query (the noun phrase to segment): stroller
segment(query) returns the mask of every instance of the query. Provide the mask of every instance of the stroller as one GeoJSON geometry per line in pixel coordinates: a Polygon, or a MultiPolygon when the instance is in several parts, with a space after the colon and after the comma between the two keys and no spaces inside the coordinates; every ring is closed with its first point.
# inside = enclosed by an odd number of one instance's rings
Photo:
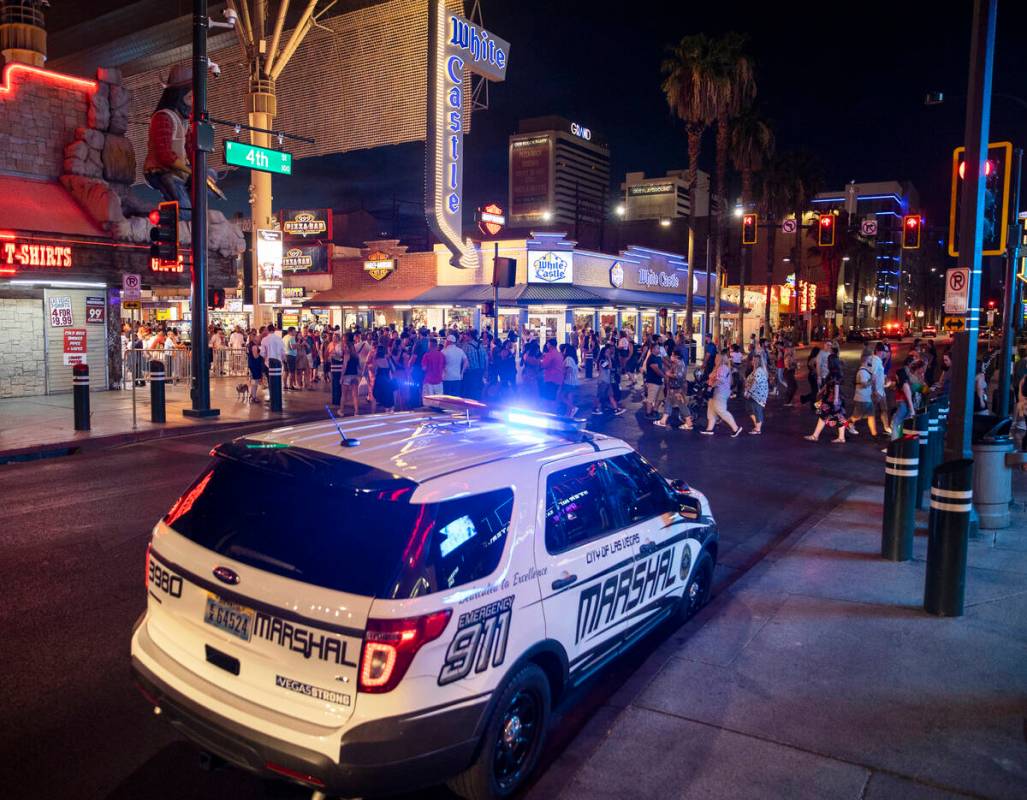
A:
{"type": "Polygon", "coordinates": [[[687,381],[687,387],[688,409],[694,421],[704,420],[706,417],[706,410],[709,399],[712,398],[713,388],[707,385],[704,379],[698,376],[696,380],[687,381]]]}

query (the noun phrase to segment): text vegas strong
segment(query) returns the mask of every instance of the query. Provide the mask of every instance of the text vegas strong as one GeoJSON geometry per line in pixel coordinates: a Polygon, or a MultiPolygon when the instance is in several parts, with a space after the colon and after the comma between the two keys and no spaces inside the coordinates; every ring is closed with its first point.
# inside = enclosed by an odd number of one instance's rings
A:
{"type": "Polygon", "coordinates": [[[613,574],[584,588],[579,595],[575,642],[590,638],[658,594],[662,594],[675,583],[677,577],[672,567],[677,546],[673,546],[652,555],[644,561],[636,562],[613,574]]]}

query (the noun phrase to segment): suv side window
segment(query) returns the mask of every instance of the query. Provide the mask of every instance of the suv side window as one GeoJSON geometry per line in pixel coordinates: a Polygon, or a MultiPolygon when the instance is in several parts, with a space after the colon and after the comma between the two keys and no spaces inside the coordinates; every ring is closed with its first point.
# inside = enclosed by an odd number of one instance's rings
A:
{"type": "Polygon", "coordinates": [[[602,475],[606,468],[606,461],[594,461],[589,463],[575,466],[550,474],[546,483],[546,524],[545,539],[547,551],[554,554],[567,550],[604,535],[617,527],[616,516],[607,496],[602,475]]]}
{"type": "Polygon", "coordinates": [[[608,476],[611,486],[610,495],[616,506],[624,516],[622,523],[625,526],[636,524],[664,513],[673,513],[679,511],[679,506],[667,484],[657,470],[636,453],[629,453],[612,458],[608,462],[608,476]]]}

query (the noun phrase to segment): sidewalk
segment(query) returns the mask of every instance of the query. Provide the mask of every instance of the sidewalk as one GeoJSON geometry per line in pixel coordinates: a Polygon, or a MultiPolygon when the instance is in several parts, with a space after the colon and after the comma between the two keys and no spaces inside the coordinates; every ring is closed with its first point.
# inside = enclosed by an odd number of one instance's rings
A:
{"type": "MultiPolygon", "coordinates": [[[[675,632],[589,722],[528,796],[569,800],[604,798],[751,798],[755,799],[844,798],[858,799],[1027,798],[1027,516],[1021,501],[1010,528],[970,542],[965,617],[953,619],[934,618],[922,611],[926,547],[926,514],[921,512],[913,562],[893,563],[880,558],[882,488],[862,486],[807,531],[800,531],[718,596],[695,620],[675,632]]],[[[1019,500],[1027,499],[1027,476],[1018,472],[1013,483],[1019,500]]]]}
{"type": "MultiPolygon", "coordinates": [[[[318,384],[314,391],[288,391],[283,393],[283,413],[271,413],[267,403],[253,404],[241,401],[235,387],[246,379],[237,377],[211,378],[211,406],[220,410],[219,417],[201,420],[185,417],[181,410],[191,407],[188,384],[167,385],[166,423],[151,423],[150,386],[136,389],[136,421],[133,427],[132,389],[95,392],[90,393],[91,431],[74,431],[73,398],[72,393],[26,398],[0,400],[0,463],[18,457],[107,447],[155,437],[180,435],[221,426],[227,427],[265,421],[293,421],[327,416],[324,407],[331,395],[318,384]]],[[[266,400],[266,389],[260,393],[266,400]]]]}

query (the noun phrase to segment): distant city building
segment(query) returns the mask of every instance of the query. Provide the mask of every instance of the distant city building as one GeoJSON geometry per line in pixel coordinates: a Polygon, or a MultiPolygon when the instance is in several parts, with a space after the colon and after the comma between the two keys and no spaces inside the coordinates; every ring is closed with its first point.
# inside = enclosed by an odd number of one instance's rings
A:
{"type": "MultiPolygon", "coordinates": [[[[623,194],[624,220],[660,220],[689,216],[688,170],[670,170],[662,177],[646,177],[644,172],[629,172],[620,187],[623,194]]],[[[696,197],[696,217],[704,217],[709,215],[709,199],[710,179],[707,173],[699,171],[697,176],[696,197]]]]}
{"type": "MultiPolygon", "coordinates": [[[[865,220],[873,220],[877,223],[876,246],[876,297],[863,312],[865,317],[873,318],[881,315],[881,304],[898,305],[908,285],[908,276],[900,280],[902,222],[905,215],[919,210],[919,195],[912,183],[895,181],[879,181],[877,182],[851,183],[841,190],[818,193],[812,202],[813,210],[818,213],[831,210],[845,210],[855,217],[856,226],[865,220]]],[[[864,298],[856,298],[855,303],[865,302],[864,298]]]]}
{"type": "Polygon", "coordinates": [[[602,135],[579,123],[557,116],[520,120],[517,133],[509,137],[509,225],[514,226],[535,226],[558,227],[579,240],[586,238],[582,227],[599,230],[609,204],[610,182],[610,156],[606,140],[602,135]]]}

